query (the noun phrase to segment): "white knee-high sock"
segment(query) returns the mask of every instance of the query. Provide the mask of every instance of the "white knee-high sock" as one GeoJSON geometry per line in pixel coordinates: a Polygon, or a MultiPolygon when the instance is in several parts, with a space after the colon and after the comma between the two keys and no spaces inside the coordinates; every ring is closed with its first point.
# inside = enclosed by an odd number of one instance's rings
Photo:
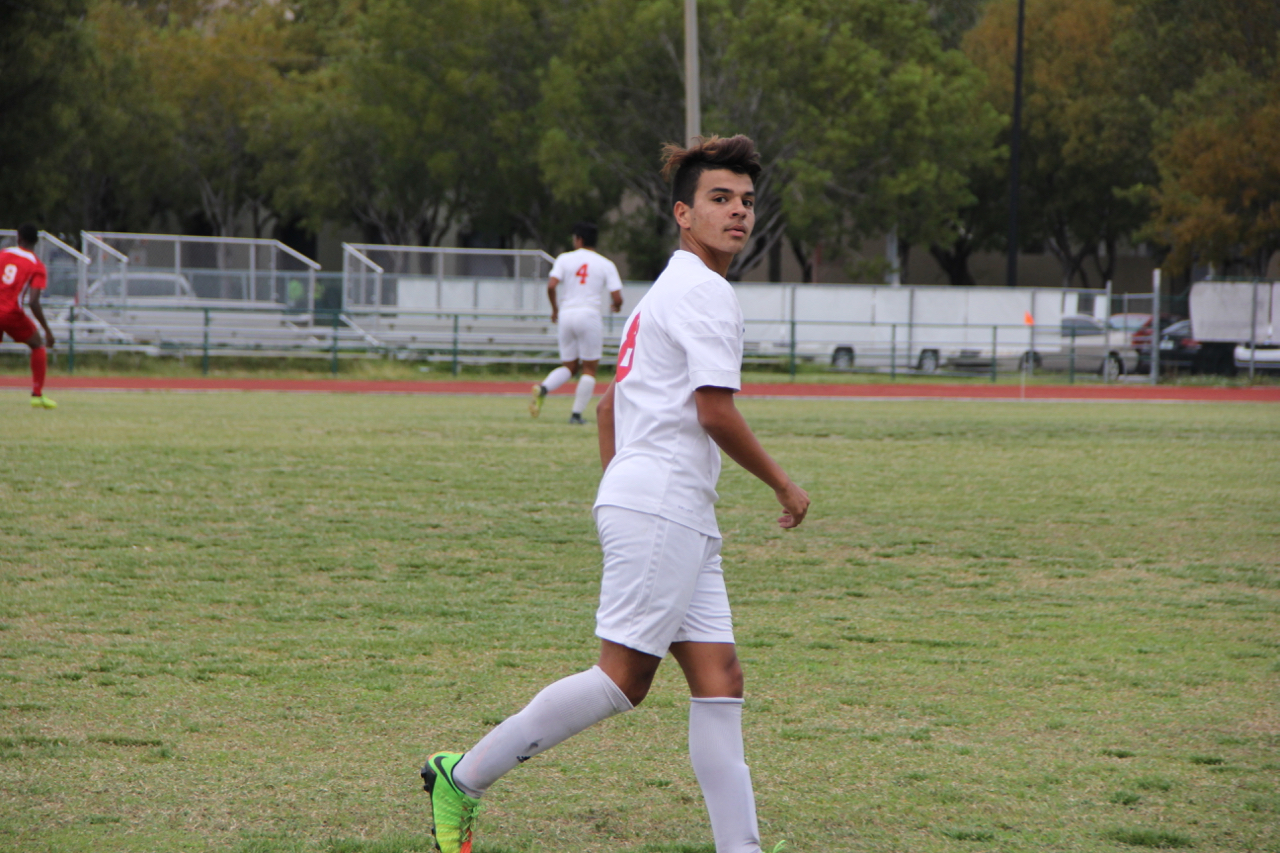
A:
{"type": "Polygon", "coordinates": [[[583,374],[580,378],[576,387],[575,396],[572,412],[579,415],[585,410],[591,399],[596,383],[596,378],[588,374],[583,374]]]}
{"type": "Polygon", "coordinates": [[[549,393],[557,389],[571,379],[573,374],[569,369],[561,365],[551,371],[541,384],[549,393]]]}
{"type": "Polygon", "coordinates": [[[562,679],[545,688],[520,712],[506,719],[477,743],[456,765],[453,776],[455,783],[475,796],[480,796],[496,781],[519,764],[599,722],[615,714],[632,709],[632,705],[617,685],[596,665],[590,669],[562,679]]]}
{"type": "Polygon", "coordinates": [[[695,774],[703,793],[710,819],[717,853],[759,853],[761,847],[750,772],[745,760],[741,726],[743,699],[725,698],[693,698],[690,705],[689,722],[689,751],[695,774]]]}

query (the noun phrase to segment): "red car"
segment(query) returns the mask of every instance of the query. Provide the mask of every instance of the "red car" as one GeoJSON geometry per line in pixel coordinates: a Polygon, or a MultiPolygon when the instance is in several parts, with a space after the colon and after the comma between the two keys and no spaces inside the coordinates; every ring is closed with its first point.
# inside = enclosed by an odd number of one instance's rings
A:
{"type": "MultiPolygon", "coordinates": [[[[1133,334],[1131,340],[1131,345],[1138,349],[1140,356],[1144,361],[1149,359],[1149,351],[1152,332],[1152,322],[1149,315],[1145,322],[1140,325],[1133,334]]],[[[1161,315],[1160,323],[1162,332],[1173,324],[1186,318],[1177,315],[1165,313],[1161,315]]]]}

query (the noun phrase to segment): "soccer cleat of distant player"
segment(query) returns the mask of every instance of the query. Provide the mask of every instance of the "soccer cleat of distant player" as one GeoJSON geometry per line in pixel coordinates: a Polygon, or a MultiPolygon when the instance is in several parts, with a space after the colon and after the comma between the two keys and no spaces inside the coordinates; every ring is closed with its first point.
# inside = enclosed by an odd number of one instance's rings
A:
{"type": "Polygon", "coordinates": [[[42,395],[38,396],[32,396],[30,404],[33,408],[55,409],[57,406],[56,402],[46,396],[42,395]]]}
{"type": "Polygon", "coordinates": [[[433,831],[437,848],[442,853],[472,853],[472,831],[480,804],[479,800],[464,793],[454,782],[452,776],[453,769],[462,757],[460,753],[439,752],[432,755],[421,772],[425,789],[431,796],[433,831]]]}
{"type": "Polygon", "coordinates": [[[529,412],[532,417],[537,418],[540,413],[548,391],[542,384],[535,384],[531,390],[531,400],[529,404],[529,412]]]}

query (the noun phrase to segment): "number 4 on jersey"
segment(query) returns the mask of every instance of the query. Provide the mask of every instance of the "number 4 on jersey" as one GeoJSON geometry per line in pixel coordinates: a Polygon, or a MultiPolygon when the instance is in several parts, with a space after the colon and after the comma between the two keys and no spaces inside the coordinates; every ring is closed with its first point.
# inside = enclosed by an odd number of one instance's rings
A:
{"type": "Polygon", "coordinates": [[[588,264],[584,263],[579,267],[575,273],[576,276],[579,280],[580,285],[584,285],[587,283],[588,273],[588,264]]]}

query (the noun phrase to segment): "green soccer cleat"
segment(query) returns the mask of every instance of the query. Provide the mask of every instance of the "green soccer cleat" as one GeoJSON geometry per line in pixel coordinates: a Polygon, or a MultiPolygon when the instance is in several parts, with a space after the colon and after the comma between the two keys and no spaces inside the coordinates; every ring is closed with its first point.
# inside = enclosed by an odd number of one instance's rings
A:
{"type": "Polygon", "coordinates": [[[58,405],[53,400],[46,396],[40,395],[42,396],[32,396],[30,404],[33,408],[55,409],[58,405]]]}
{"type": "Polygon", "coordinates": [[[421,772],[425,789],[431,796],[433,831],[437,849],[444,853],[472,853],[472,831],[481,801],[462,792],[453,781],[452,771],[463,755],[458,753],[440,752],[432,755],[421,772]]]}
{"type": "Polygon", "coordinates": [[[537,418],[541,412],[543,404],[548,392],[544,386],[539,383],[532,386],[531,393],[531,400],[528,407],[531,417],[537,418]]]}

